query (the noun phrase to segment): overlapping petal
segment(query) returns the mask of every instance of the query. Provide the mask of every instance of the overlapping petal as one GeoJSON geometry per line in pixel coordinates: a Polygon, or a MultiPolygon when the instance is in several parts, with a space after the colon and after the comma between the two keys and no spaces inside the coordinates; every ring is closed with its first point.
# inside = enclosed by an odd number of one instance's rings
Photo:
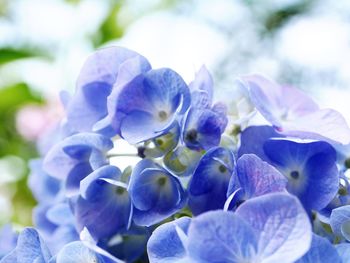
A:
{"type": "Polygon", "coordinates": [[[188,187],[189,197],[189,206],[194,215],[197,215],[203,212],[211,210],[222,209],[224,206],[226,199],[226,194],[230,180],[235,174],[235,160],[232,151],[221,147],[216,147],[208,151],[201,159],[192,177],[188,187]]]}
{"type": "Polygon", "coordinates": [[[262,161],[260,158],[253,154],[245,154],[237,160],[237,176],[231,177],[227,193],[227,196],[234,195],[238,195],[232,197],[234,201],[230,203],[238,203],[251,198],[270,193],[275,192],[281,192],[285,190],[288,181],[278,170],[271,165],[266,162],[262,161]]]}
{"type": "Polygon", "coordinates": [[[342,260],[334,246],[326,239],[317,235],[313,234],[311,246],[308,252],[300,259],[295,262],[298,263],[311,263],[315,262],[322,263],[330,263],[328,262],[337,263],[344,263],[344,261],[342,260]]]}
{"type": "Polygon", "coordinates": [[[178,179],[163,168],[157,165],[151,160],[146,159],[139,162],[136,166],[131,176],[128,188],[134,207],[133,221],[138,225],[149,226],[157,223],[175,213],[181,209],[184,206],[187,199],[183,187],[178,179]]]}
{"type": "Polygon", "coordinates": [[[258,244],[258,250],[260,258],[262,258],[264,263],[273,262],[293,262],[306,253],[310,247],[312,231],[308,216],[297,198],[285,193],[272,193],[251,199],[242,204],[236,211],[236,214],[244,218],[249,225],[259,233],[258,244]]]}
{"type": "Polygon", "coordinates": [[[244,85],[248,90],[252,101],[257,109],[278,131],[290,136],[294,136],[299,138],[318,139],[324,139],[345,144],[350,144],[350,129],[343,116],[337,111],[329,109],[320,109],[315,102],[300,90],[286,86],[280,86],[272,81],[260,75],[242,76],[242,81],[244,85]]]}
{"type": "Polygon", "coordinates": [[[112,91],[113,86],[117,83],[124,83],[142,72],[150,69],[150,64],[144,57],[135,52],[125,48],[119,47],[110,47],[99,50],[90,56],[85,63],[78,77],[76,92],[69,101],[66,106],[67,118],[70,126],[75,130],[79,132],[85,132],[92,131],[95,124],[107,115],[107,98],[112,91]],[[127,62],[127,67],[122,66],[127,62]]]}
{"type": "Polygon", "coordinates": [[[113,166],[105,166],[98,169],[85,178],[81,183],[80,186],[81,195],[76,202],[74,207],[74,211],[77,221],[77,226],[79,231],[83,230],[84,227],[88,228],[92,236],[97,239],[102,238],[108,238],[122,230],[127,229],[129,226],[132,213],[132,204],[125,184],[119,182],[121,175],[121,173],[119,169],[113,166]]]}
{"type": "Polygon", "coordinates": [[[319,210],[325,207],[335,196],[338,190],[339,184],[339,175],[336,163],[336,153],[333,147],[326,142],[319,141],[313,142],[298,142],[282,139],[276,139],[274,140],[268,140],[264,145],[265,153],[274,165],[287,177],[288,181],[287,188],[289,192],[299,197],[305,208],[319,210]]]}

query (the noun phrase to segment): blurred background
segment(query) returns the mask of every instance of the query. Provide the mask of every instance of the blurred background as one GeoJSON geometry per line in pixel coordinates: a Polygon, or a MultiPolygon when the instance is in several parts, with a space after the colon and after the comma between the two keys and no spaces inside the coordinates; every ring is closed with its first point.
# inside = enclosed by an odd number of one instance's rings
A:
{"type": "Polygon", "coordinates": [[[203,63],[213,74],[217,89],[231,90],[236,76],[256,72],[269,76],[281,83],[294,85],[311,94],[322,107],[332,107],[343,113],[350,124],[350,0],[267,0],[263,1],[241,0],[86,0],[0,0],[0,225],[12,220],[19,225],[31,225],[31,210],[35,202],[27,188],[28,160],[38,156],[35,143],[37,138],[54,127],[64,113],[57,96],[60,90],[74,91],[76,78],[84,61],[93,50],[104,46],[121,45],[137,51],[147,57],[154,67],[171,67],[181,74],[188,83],[203,63]]]}

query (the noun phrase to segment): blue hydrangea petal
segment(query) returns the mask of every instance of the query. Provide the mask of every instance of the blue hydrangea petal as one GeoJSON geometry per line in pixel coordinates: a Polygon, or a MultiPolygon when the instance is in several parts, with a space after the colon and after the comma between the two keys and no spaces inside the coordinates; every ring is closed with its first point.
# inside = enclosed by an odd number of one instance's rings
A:
{"type": "MultiPolygon", "coordinates": [[[[213,85],[214,87],[213,79],[210,73],[207,68],[203,64],[197,73],[196,72],[195,79],[189,84],[190,92],[199,91],[205,92],[208,96],[209,105],[211,105],[213,98],[213,85]]],[[[196,105],[198,104],[194,104],[192,105],[196,105]]]]}
{"type": "Polygon", "coordinates": [[[71,99],[68,104],[66,108],[67,115],[67,119],[69,124],[75,131],[82,132],[91,131],[94,123],[105,116],[107,112],[107,96],[110,94],[112,87],[109,83],[101,82],[96,80],[95,82],[88,83],[83,86],[78,88],[75,95],[71,99]]]}
{"type": "Polygon", "coordinates": [[[270,126],[249,126],[241,132],[240,142],[241,140],[240,146],[238,150],[238,158],[244,154],[255,154],[264,161],[269,161],[269,158],[265,154],[263,146],[266,141],[271,138],[285,137],[275,131],[275,129],[270,126]]]}
{"type": "Polygon", "coordinates": [[[333,147],[328,143],[319,141],[315,142],[296,142],[283,139],[277,139],[273,140],[268,140],[264,145],[264,149],[266,154],[277,167],[289,180],[287,188],[289,192],[298,196],[306,209],[312,209],[319,210],[325,207],[335,196],[338,190],[339,184],[339,176],[336,164],[336,153],[333,147]],[[297,178],[292,177],[293,171],[297,171],[297,178]]]}
{"type": "Polygon", "coordinates": [[[63,247],[66,244],[70,242],[78,239],[79,237],[75,228],[75,219],[72,215],[72,213],[65,203],[58,203],[52,207],[52,205],[42,204],[36,207],[33,212],[33,218],[34,224],[38,230],[43,239],[46,243],[48,247],[53,254],[57,253],[59,249],[63,247]],[[62,214],[60,214],[60,210],[65,212],[62,214]]]}
{"type": "Polygon", "coordinates": [[[241,79],[243,86],[247,88],[252,102],[258,110],[273,126],[278,127],[282,126],[280,119],[276,116],[279,111],[279,103],[281,96],[281,92],[280,88],[277,84],[266,78],[262,76],[258,75],[249,75],[251,76],[246,76],[241,79]]]}
{"type": "Polygon", "coordinates": [[[283,101],[279,102],[281,106],[288,107],[289,113],[293,113],[294,116],[290,116],[293,117],[300,116],[317,111],[319,107],[315,101],[300,89],[299,89],[289,86],[284,85],[280,87],[283,98],[283,101]]]}
{"type": "Polygon", "coordinates": [[[243,219],[231,212],[226,212],[219,210],[205,213],[193,219],[188,230],[188,254],[197,262],[209,263],[210,262],[224,262],[228,263],[245,262],[253,262],[256,257],[257,249],[257,234],[243,219]]]}
{"type": "Polygon", "coordinates": [[[183,140],[188,148],[198,150],[205,149],[207,150],[211,148],[219,145],[222,133],[227,125],[227,118],[225,114],[220,114],[210,109],[205,109],[191,108],[187,115],[185,125],[184,123],[183,140]],[[192,133],[195,132],[195,135],[192,133]]]}
{"type": "Polygon", "coordinates": [[[312,263],[316,262],[321,263],[343,263],[343,262],[337,251],[333,245],[325,238],[313,234],[312,239],[312,241],[310,249],[304,256],[295,262],[296,263],[312,263]]]}
{"type": "Polygon", "coordinates": [[[141,111],[132,111],[124,118],[121,124],[121,136],[131,144],[135,144],[144,141],[146,137],[149,138],[154,138],[163,134],[168,127],[169,126],[165,126],[160,122],[158,122],[156,118],[151,114],[147,112],[141,111]],[[135,128],[138,126],[143,128],[135,128]]]}
{"type": "Polygon", "coordinates": [[[66,225],[71,224],[74,222],[74,218],[70,207],[68,203],[59,203],[54,205],[47,211],[46,215],[48,219],[49,220],[53,223],[57,225],[66,225]]]}
{"type": "Polygon", "coordinates": [[[146,245],[150,235],[150,229],[144,227],[140,227],[135,225],[131,225],[131,227],[126,231],[116,236],[109,240],[103,242],[99,242],[98,245],[105,250],[119,259],[123,260],[127,262],[133,262],[139,259],[141,260],[145,258],[144,254],[146,245]]]}
{"type": "Polygon", "coordinates": [[[106,194],[109,194],[108,191],[103,191],[108,184],[105,179],[120,180],[121,176],[121,172],[120,169],[114,166],[109,165],[101,168],[97,170],[90,174],[86,177],[80,182],[80,193],[83,198],[89,201],[93,202],[106,194]]]}
{"type": "Polygon", "coordinates": [[[7,224],[5,225],[3,225],[0,229],[0,259],[12,251],[16,246],[18,235],[13,230],[11,225],[7,224]]]}
{"type": "Polygon", "coordinates": [[[300,90],[286,86],[280,86],[273,82],[259,75],[250,75],[242,78],[242,83],[248,90],[253,103],[261,114],[275,127],[279,129],[283,134],[299,138],[323,140],[326,139],[344,144],[350,144],[350,129],[342,115],[335,110],[327,109],[320,110],[315,102],[300,90]]]}
{"type": "Polygon", "coordinates": [[[202,90],[196,90],[191,93],[191,103],[192,107],[194,107],[198,109],[203,109],[210,108],[212,101],[211,101],[207,92],[202,90]]]}
{"type": "Polygon", "coordinates": [[[70,125],[76,130],[80,132],[85,131],[90,131],[93,125],[107,114],[107,98],[112,90],[112,86],[117,82],[125,81],[125,79],[129,79],[132,72],[137,76],[137,70],[133,71],[134,68],[138,69],[142,65],[143,70],[149,70],[150,66],[147,60],[136,52],[120,47],[112,47],[99,50],[89,57],[85,63],[78,77],[76,94],[70,100],[66,107],[67,113],[67,118],[70,125]],[[121,70],[124,63],[130,61],[138,61],[138,64],[129,62],[128,65],[129,71],[121,70]]]}
{"type": "Polygon", "coordinates": [[[48,174],[62,180],[66,180],[66,196],[72,196],[78,194],[80,181],[94,170],[109,163],[106,157],[107,151],[113,148],[113,143],[108,137],[93,133],[79,133],[81,134],[76,134],[64,139],[53,147],[47,154],[44,159],[43,168],[48,174]]]}
{"type": "Polygon", "coordinates": [[[145,87],[148,91],[146,94],[150,101],[157,103],[165,104],[171,106],[172,112],[177,111],[181,114],[184,114],[189,107],[191,102],[190,93],[188,87],[184,81],[181,76],[174,71],[170,69],[166,68],[161,68],[163,69],[152,70],[146,73],[145,82],[145,87]]]}
{"type": "Polygon", "coordinates": [[[198,165],[193,175],[190,183],[189,190],[192,195],[199,195],[204,194],[210,191],[215,183],[218,179],[222,179],[222,174],[228,175],[226,179],[230,179],[232,173],[234,172],[235,162],[233,154],[230,150],[220,147],[215,147],[207,152],[200,160],[198,165]],[[221,173],[220,169],[222,165],[224,170],[221,173]]]}
{"type": "Polygon", "coordinates": [[[350,244],[346,243],[342,243],[335,246],[336,249],[339,256],[342,260],[341,262],[344,263],[349,263],[350,261],[350,244]]]}
{"type": "Polygon", "coordinates": [[[42,167],[43,163],[41,159],[30,160],[29,164],[31,172],[28,181],[28,185],[32,192],[35,198],[39,202],[45,202],[49,203],[54,201],[61,188],[61,182],[57,179],[51,176],[44,172],[42,167]]]}
{"type": "Polygon", "coordinates": [[[212,111],[216,113],[219,120],[219,125],[222,132],[225,130],[228,122],[227,115],[228,108],[227,108],[226,104],[225,104],[221,102],[216,102],[212,107],[212,111]]]}
{"type": "Polygon", "coordinates": [[[158,223],[174,214],[179,211],[185,206],[187,199],[183,189],[179,189],[179,194],[180,198],[178,203],[174,204],[173,203],[171,207],[166,207],[160,208],[162,205],[162,203],[158,204],[158,202],[152,209],[145,211],[134,209],[133,220],[137,225],[142,226],[150,226],[158,223]]]}
{"type": "Polygon", "coordinates": [[[77,85],[79,88],[89,83],[92,83],[96,81],[106,83],[112,86],[118,79],[118,72],[121,65],[128,60],[132,59],[137,57],[144,60],[145,64],[147,64],[147,60],[137,53],[131,50],[121,47],[111,47],[100,49],[91,55],[87,60],[83,66],[78,78],[77,85]]]}
{"type": "MultiPolygon", "coordinates": [[[[116,96],[120,93],[124,86],[126,85],[138,76],[150,70],[151,68],[147,60],[146,60],[141,56],[136,56],[129,59],[124,62],[120,65],[118,73],[118,77],[114,85],[111,93],[107,99],[107,109],[115,109],[117,104],[116,96]]],[[[120,131],[113,128],[113,121],[115,112],[109,111],[107,115],[102,119],[96,122],[93,127],[93,131],[112,137],[120,131]]]]}
{"type": "Polygon", "coordinates": [[[208,108],[211,106],[213,99],[213,80],[209,72],[204,65],[200,68],[200,69],[196,74],[195,78],[189,85],[189,86],[191,93],[191,105],[194,107],[204,109],[204,108],[208,108]]]}
{"type": "Polygon", "coordinates": [[[93,170],[91,166],[88,162],[79,162],[81,163],[76,163],[69,173],[67,177],[65,182],[65,186],[64,191],[65,189],[65,194],[67,197],[71,197],[75,196],[79,194],[79,187],[80,183],[86,176],[90,174],[93,170]]]}
{"type": "Polygon", "coordinates": [[[49,237],[45,237],[45,241],[51,253],[55,255],[56,254],[67,244],[71,242],[73,242],[79,240],[79,236],[76,230],[74,225],[62,225],[57,228],[49,237]]]}
{"type": "Polygon", "coordinates": [[[267,262],[293,262],[299,258],[307,252],[311,243],[311,237],[312,231],[308,216],[297,198],[291,195],[284,193],[272,193],[251,199],[243,203],[235,212],[247,221],[254,229],[260,233],[258,245],[258,250],[259,256],[267,262]]]}
{"type": "Polygon", "coordinates": [[[287,120],[294,120],[301,116],[318,110],[319,109],[316,103],[303,92],[294,88],[286,86],[280,86],[272,81],[260,75],[243,76],[242,80],[249,92],[252,101],[261,114],[276,127],[282,127],[286,119],[287,120]]]}
{"type": "Polygon", "coordinates": [[[82,181],[82,190],[83,196],[80,196],[77,201],[74,209],[77,222],[77,227],[80,232],[85,226],[89,229],[93,237],[97,239],[110,237],[122,229],[126,229],[129,225],[130,216],[132,212],[132,204],[128,193],[126,187],[118,186],[104,178],[112,175],[107,174],[114,174],[116,177],[120,175],[120,171],[118,168],[111,166],[104,166],[95,171],[82,181]]]}
{"type": "Polygon", "coordinates": [[[240,187],[244,191],[245,199],[247,199],[258,196],[273,192],[280,192],[285,190],[288,181],[279,171],[272,166],[266,162],[262,161],[260,158],[253,154],[245,154],[239,158],[237,162],[237,177],[231,177],[230,184],[228,190],[228,195],[232,194],[235,191],[240,187]],[[237,178],[238,182],[236,184],[237,178]]]}
{"type": "Polygon", "coordinates": [[[0,259],[0,263],[15,263],[19,262],[17,260],[17,254],[15,249],[13,250],[2,258],[0,259]]]}
{"type": "Polygon", "coordinates": [[[190,96],[188,87],[179,75],[170,69],[159,69],[157,70],[152,70],[135,78],[131,81],[122,87],[120,91],[111,94],[109,98],[109,113],[113,128],[124,137],[127,132],[131,133],[131,131],[142,130],[145,132],[143,138],[138,138],[132,142],[136,141],[139,142],[148,140],[165,133],[171,128],[177,116],[185,113],[190,103],[190,96]],[[138,116],[143,116],[143,122],[139,123],[136,121],[138,116]],[[129,116],[136,112],[136,117],[129,116]],[[125,118],[129,118],[129,121],[125,121],[125,118]],[[147,125],[146,128],[142,126],[147,125]]]}
{"type": "Polygon", "coordinates": [[[192,177],[188,187],[189,197],[189,205],[194,215],[196,215],[209,210],[213,210],[223,208],[226,200],[226,194],[230,179],[233,175],[235,171],[235,162],[233,154],[230,150],[221,147],[217,147],[208,151],[201,159],[192,177]]]}
{"type": "Polygon", "coordinates": [[[115,131],[120,135],[120,128],[121,122],[130,112],[135,111],[141,111],[148,112],[150,115],[154,110],[154,106],[147,100],[145,100],[146,96],[145,93],[146,91],[143,84],[145,78],[143,74],[136,77],[125,85],[119,90],[114,90],[108,99],[108,107],[109,117],[112,126],[115,131]]]}
{"type": "Polygon", "coordinates": [[[39,235],[37,231],[33,228],[25,228],[20,234],[18,238],[16,249],[17,259],[18,262],[35,262],[35,260],[39,260],[36,262],[44,262],[42,263],[48,262],[51,257],[50,253],[47,247],[39,235]]]}
{"type": "Polygon", "coordinates": [[[187,217],[183,217],[174,221],[160,225],[152,234],[147,244],[147,251],[150,262],[155,263],[176,262],[178,263],[184,260],[187,256],[187,251],[186,245],[184,245],[179,235],[177,228],[185,234],[187,233],[188,229],[191,219],[187,217]]]}
{"type": "Polygon", "coordinates": [[[78,157],[86,157],[86,155],[81,155],[82,144],[83,145],[90,147],[92,152],[95,151],[99,152],[101,156],[113,147],[112,141],[108,138],[101,135],[96,134],[92,133],[79,133],[66,138],[57,144],[49,151],[45,157],[43,165],[46,172],[51,175],[59,179],[64,180],[77,163],[84,161],[90,162],[96,168],[106,163],[106,160],[104,163],[100,163],[100,159],[97,163],[95,159],[82,160],[78,157]],[[74,151],[75,145],[78,151],[74,151]]]}
{"type": "Polygon", "coordinates": [[[155,205],[158,200],[160,187],[156,181],[162,176],[164,176],[164,173],[155,163],[148,159],[146,159],[139,162],[135,167],[130,178],[128,189],[132,197],[133,203],[136,208],[140,210],[146,210],[151,209],[155,205]],[[144,197],[147,196],[147,198],[144,197]]]}
{"type": "Polygon", "coordinates": [[[340,143],[346,145],[350,143],[350,129],[344,117],[338,112],[332,109],[323,109],[308,114],[304,116],[298,118],[284,125],[281,132],[286,135],[305,139],[326,140],[335,143],[340,143]]]}
{"type": "Polygon", "coordinates": [[[350,239],[350,205],[346,205],[332,210],[332,212],[330,218],[330,224],[334,233],[338,235],[343,236],[349,241],[350,239]]]}
{"type": "Polygon", "coordinates": [[[34,208],[33,211],[33,222],[36,227],[45,238],[52,235],[52,233],[56,230],[58,226],[54,223],[49,220],[46,215],[48,210],[51,208],[51,204],[40,204],[34,208]]]}
{"type": "Polygon", "coordinates": [[[76,241],[68,244],[62,248],[60,252],[57,255],[56,259],[56,263],[74,263],[78,262],[95,263],[107,263],[103,258],[101,255],[99,255],[87,247],[81,242],[80,241],[76,241]]]}
{"type": "Polygon", "coordinates": [[[138,55],[128,59],[120,65],[118,71],[118,75],[113,87],[114,91],[116,89],[118,90],[137,76],[143,73],[145,73],[152,69],[149,63],[143,56],[138,55]]]}
{"type": "Polygon", "coordinates": [[[129,184],[128,189],[135,208],[133,218],[135,224],[140,225],[149,226],[159,222],[177,211],[183,207],[186,201],[185,193],[179,180],[161,167],[149,160],[146,159],[139,162],[132,173],[129,184]]]}

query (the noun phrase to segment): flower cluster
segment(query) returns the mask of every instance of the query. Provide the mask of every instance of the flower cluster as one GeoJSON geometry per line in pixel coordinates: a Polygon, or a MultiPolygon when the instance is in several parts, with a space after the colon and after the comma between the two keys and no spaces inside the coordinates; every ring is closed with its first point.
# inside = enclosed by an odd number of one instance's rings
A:
{"type": "MultiPolygon", "coordinates": [[[[75,94],[61,93],[67,116],[40,146],[42,158],[32,161],[29,185],[38,204],[33,213],[35,228],[26,228],[18,235],[7,226],[0,233],[0,263],[10,263],[131,262],[232,263],[249,262],[260,263],[299,262],[349,262],[350,254],[350,130],[342,116],[332,109],[322,109],[310,98],[300,90],[287,86],[281,86],[260,75],[250,75],[239,78],[236,85],[244,95],[241,99],[250,106],[251,111],[242,116],[233,115],[231,108],[243,102],[235,100],[235,104],[215,101],[213,79],[204,65],[188,85],[179,74],[170,68],[153,69],[147,59],[133,51],[118,46],[99,50],[88,58],[80,73],[75,94]],[[112,162],[121,157],[123,153],[117,153],[123,140],[135,148],[136,164],[121,170],[112,162]]],[[[228,93],[225,97],[238,97],[228,93]]]]}

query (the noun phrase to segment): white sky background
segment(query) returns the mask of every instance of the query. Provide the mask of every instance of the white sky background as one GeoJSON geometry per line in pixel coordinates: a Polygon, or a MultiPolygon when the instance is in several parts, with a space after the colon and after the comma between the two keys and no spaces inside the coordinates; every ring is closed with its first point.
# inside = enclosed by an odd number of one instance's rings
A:
{"type": "MultiPolygon", "coordinates": [[[[171,67],[178,71],[188,83],[202,64],[206,64],[209,69],[218,71],[217,64],[225,58],[232,62],[244,52],[250,50],[255,56],[240,63],[239,69],[225,74],[234,77],[244,73],[260,72],[278,80],[282,62],[291,63],[297,67],[313,72],[317,71],[332,74],[337,81],[333,83],[316,82],[302,83],[301,88],[310,90],[323,105],[339,109],[349,116],[350,110],[347,106],[347,98],[350,98],[350,24],[344,18],[350,8],[346,1],[339,1],[323,0],[304,16],[294,18],[279,31],[272,43],[273,47],[269,51],[260,43],[257,34],[259,25],[245,5],[233,1],[219,0],[214,2],[207,0],[195,1],[191,13],[183,14],[171,11],[146,12],[160,0],[136,0],[127,2],[121,12],[121,23],[128,22],[129,17],[140,16],[128,28],[124,37],[119,41],[105,44],[110,45],[115,43],[135,50],[146,56],[154,67],[171,67]],[[228,27],[234,33],[229,36],[223,33],[228,27]],[[340,92],[333,90],[340,86],[344,88],[340,92]]],[[[108,11],[108,1],[86,0],[77,5],[71,5],[59,0],[19,0],[9,2],[13,22],[0,21],[0,45],[10,44],[14,46],[19,45],[24,40],[34,45],[43,46],[54,51],[55,57],[54,62],[35,59],[12,63],[0,71],[0,84],[15,82],[19,76],[40,91],[49,94],[54,94],[63,89],[74,90],[74,84],[80,68],[86,57],[94,50],[87,36],[95,32],[108,11]]],[[[295,0],[274,1],[270,0],[256,5],[265,13],[299,1],[295,0]]],[[[230,81],[224,85],[231,85],[230,81]]]]}
{"type": "MultiPolygon", "coordinates": [[[[240,74],[259,72],[276,79],[285,79],[283,74],[288,71],[287,64],[299,69],[299,86],[310,93],[324,107],[330,107],[341,111],[350,124],[350,22],[345,19],[350,12],[350,1],[319,0],[305,15],[295,17],[279,30],[270,42],[261,40],[258,31],[261,26],[255,16],[248,8],[239,1],[219,0],[196,0],[192,6],[186,5],[181,9],[149,12],[161,0],[133,0],[122,7],[119,23],[128,24],[131,17],[139,17],[129,25],[123,38],[105,45],[117,44],[133,49],[147,57],[154,67],[171,67],[181,74],[188,83],[203,63],[213,72],[217,86],[231,90],[232,81],[240,74]],[[226,65],[219,64],[226,59],[226,65]]],[[[63,89],[73,91],[76,78],[85,59],[94,49],[88,36],[96,31],[108,12],[108,1],[86,0],[77,5],[71,5],[59,0],[9,0],[12,20],[10,22],[0,17],[0,46],[19,46],[25,42],[48,49],[54,54],[54,60],[30,59],[12,63],[0,69],[0,87],[23,80],[47,96],[53,96],[63,89]]],[[[257,1],[258,15],[263,16],[274,10],[301,1],[297,0],[288,0],[278,1],[257,1]]]]}

